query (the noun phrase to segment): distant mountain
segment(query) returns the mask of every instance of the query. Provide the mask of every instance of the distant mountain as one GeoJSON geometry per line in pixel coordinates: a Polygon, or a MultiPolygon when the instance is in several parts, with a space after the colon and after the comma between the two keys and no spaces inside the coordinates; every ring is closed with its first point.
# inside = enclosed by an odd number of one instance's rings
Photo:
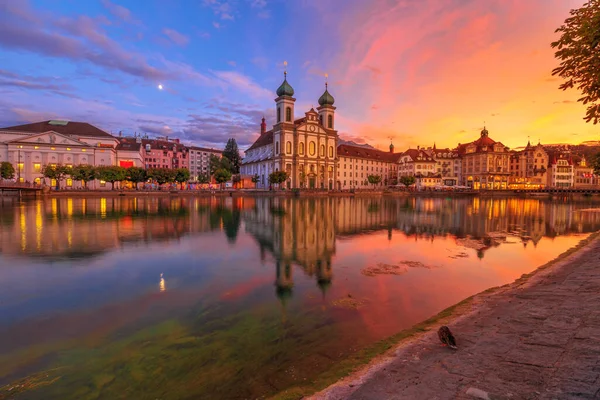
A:
{"type": "Polygon", "coordinates": [[[348,140],[344,140],[340,138],[338,140],[338,144],[340,144],[358,147],[371,149],[375,149],[376,150],[374,147],[368,144],[359,144],[353,141],[348,140]]]}

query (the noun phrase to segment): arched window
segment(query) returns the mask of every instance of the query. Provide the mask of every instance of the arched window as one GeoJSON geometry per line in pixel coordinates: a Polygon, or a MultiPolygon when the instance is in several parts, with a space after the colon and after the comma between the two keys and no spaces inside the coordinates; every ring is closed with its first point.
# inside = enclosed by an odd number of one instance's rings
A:
{"type": "Polygon", "coordinates": [[[290,141],[287,141],[286,144],[286,152],[287,154],[291,154],[292,152],[292,146],[290,141]]]}
{"type": "Polygon", "coordinates": [[[279,154],[279,142],[276,142],[276,154],[279,154]]]}
{"type": "Polygon", "coordinates": [[[304,144],[305,143],[301,142],[299,144],[299,153],[300,155],[304,155],[304,144]]]}
{"type": "Polygon", "coordinates": [[[291,113],[291,107],[287,107],[286,110],[286,122],[291,122],[292,118],[291,113]]]}
{"type": "Polygon", "coordinates": [[[322,145],[320,147],[320,156],[324,157],[325,155],[325,147],[326,146],[322,145]]]}
{"type": "Polygon", "coordinates": [[[277,109],[277,121],[278,123],[281,122],[281,109],[279,106],[277,109]]]}
{"type": "Polygon", "coordinates": [[[323,122],[323,116],[321,115],[320,114],[319,119],[322,126],[323,124],[324,120],[323,122]]]}
{"type": "Polygon", "coordinates": [[[333,117],[332,115],[328,115],[328,126],[327,126],[330,130],[333,126],[333,117]]]}
{"type": "Polygon", "coordinates": [[[329,157],[332,158],[334,157],[333,152],[333,146],[330,146],[329,149],[329,157]]]}
{"type": "Polygon", "coordinates": [[[309,144],[309,153],[311,156],[315,156],[316,146],[315,142],[311,141],[309,144]]]}

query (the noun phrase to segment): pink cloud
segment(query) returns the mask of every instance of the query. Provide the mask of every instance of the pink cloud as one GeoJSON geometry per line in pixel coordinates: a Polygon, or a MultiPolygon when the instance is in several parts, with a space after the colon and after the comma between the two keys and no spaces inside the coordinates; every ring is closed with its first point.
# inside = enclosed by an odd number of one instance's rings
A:
{"type": "Polygon", "coordinates": [[[189,37],[175,30],[167,28],[163,28],[162,32],[171,42],[179,46],[186,46],[189,42],[189,37]]]}

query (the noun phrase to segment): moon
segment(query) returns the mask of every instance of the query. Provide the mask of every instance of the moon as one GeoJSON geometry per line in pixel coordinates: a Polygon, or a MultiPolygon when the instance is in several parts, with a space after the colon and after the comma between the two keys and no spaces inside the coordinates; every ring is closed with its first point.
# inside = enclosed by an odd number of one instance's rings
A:
{"type": "Polygon", "coordinates": [[[159,90],[162,90],[163,89],[163,85],[161,84],[159,84],[158,87],[159,90]]]}

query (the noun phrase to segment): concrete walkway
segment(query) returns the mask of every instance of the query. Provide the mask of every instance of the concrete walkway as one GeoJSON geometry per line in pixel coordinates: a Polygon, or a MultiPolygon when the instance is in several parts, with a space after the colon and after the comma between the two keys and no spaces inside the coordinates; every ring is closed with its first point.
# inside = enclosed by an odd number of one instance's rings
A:
{"type": "Polygon", "coordinates": [[[580,250],[532,276],[523,283],[515,283],[492,294],[481,294],[476,300],[473,312],[448,324],[457,339],[459,348],[456,352],[440,346],[436,332],[430,332],[407,345],[399,348],[395,353],[359,374],[337,384],[314,397],[318,399],[565,399],[600,399],[600,239],[596,238],[580,250]]]}

